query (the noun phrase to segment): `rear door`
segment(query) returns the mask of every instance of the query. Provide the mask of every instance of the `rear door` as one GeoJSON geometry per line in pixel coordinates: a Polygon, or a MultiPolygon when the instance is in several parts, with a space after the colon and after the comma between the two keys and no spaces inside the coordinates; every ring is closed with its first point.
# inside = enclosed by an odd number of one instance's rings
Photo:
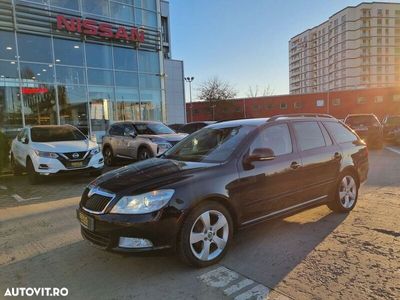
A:
{"type": "Polygon", "coordinates": [[[340,147],[334,144],[325,128],[318,121],[297,121],[292,123],[293,129],[303,165],[301,169],[301,182],[302,190],[297,199],[298,204],[319,199],[324,199],[329,193],[336,182],[340,169],[340,163],[342,159],[342,153],[340,147]]]}
{"type": "Polygon", "coordinates": [[[284,123],[267,127],[261,130],[250,145],[248,150],[239,161],[238,165],[240,176],[240,194],[243,211],[243,219],[248,222],[255,219],[268,215],[285,208],[292,206],[295,201],[297,190],[301,187],[298,183],[299,177],[299,170],[301,163],[300,157],[295,150],[288,125],[284,123]],[[252,167],[247,167],[242,163],[244,158],[256,148],[269,148],[273,150],[276,157],[272,160],[264,161],[256,161],[251,163],[252,167]]]}

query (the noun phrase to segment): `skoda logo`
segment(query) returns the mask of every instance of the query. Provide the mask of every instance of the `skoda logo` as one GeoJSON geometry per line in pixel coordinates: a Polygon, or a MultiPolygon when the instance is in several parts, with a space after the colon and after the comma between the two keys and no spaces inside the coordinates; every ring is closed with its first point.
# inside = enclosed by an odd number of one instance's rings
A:
{"type": "Polygon", "coordinates": [[[74,158],[79,158],[79,154],[77,153],[73,153],[72,156],[74,158]]]}

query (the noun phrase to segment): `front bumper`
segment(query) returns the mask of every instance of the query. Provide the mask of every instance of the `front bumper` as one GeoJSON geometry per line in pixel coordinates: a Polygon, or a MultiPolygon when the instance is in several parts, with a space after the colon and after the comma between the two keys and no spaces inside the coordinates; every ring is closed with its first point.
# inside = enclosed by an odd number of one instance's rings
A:
{"type": "Polygon", "coordinates": [[[178,231],[179,233],[179,220],[181,214],[176,211],[172,212],[167,208],[158,212],[148,214],[138,215],[99,214],[93,214],[89,213],[80,207],[77,210],[78,221],[79,219],[79,214],[82,213],[89,217],[94,224],[89,229],[81,224],[81,233],[83,238],[98,247],[107,250],[122,252],[144,252],[171,248],[175,247],[178,231]],[[119,246],[119,237],[129,237],[149,240],[153,246],[144,248],[125,248],[119,246]]]}
{"type": "Polygon", "coordinates": [[[69,172],[88,172],[102,169],[104,166],[104,160],[102,154],[98,153],[92,157],[80,167],[71,167],[67,168],[60,160],[53,158],[48,158],[40,157],[36,156],[32,161],[36,172],[42,175],[46,175],[59,174],[69,172]]]}

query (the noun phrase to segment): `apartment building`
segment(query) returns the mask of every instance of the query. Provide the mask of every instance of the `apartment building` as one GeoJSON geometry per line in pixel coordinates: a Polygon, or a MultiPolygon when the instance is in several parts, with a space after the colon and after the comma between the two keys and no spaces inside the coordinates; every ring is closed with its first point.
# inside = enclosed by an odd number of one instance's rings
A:
{"type": "Polygon", "coordinates": [[[400,85],[400,3],[374,2],[369,3],[363,2],[356,6],[349,6],[331,16],[328,20],[291,38],[289,42],[289,74],[290,94],[314,93],[335,90],[343,90],[382,87],[388,87],[400,85]]]}

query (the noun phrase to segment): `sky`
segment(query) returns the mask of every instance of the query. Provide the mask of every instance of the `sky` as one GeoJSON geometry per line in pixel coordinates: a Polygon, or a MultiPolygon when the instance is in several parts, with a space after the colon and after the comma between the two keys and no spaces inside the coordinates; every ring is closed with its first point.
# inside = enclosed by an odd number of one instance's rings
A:
{"type": "MultiPolygon", "coordinates": [[[[327,20],[330,16],[347,6],[353,6],[358,4],[362,1],[337,0],[170,0],[170,22],[172,58],[184,61],[185,76],[191,76],[195,78],[192,84],[193,101],[198,100],[198,86],[206,80],[215,76],[231,84],[238,92],[237,97],[247,97],[250,85],[254,90],[257,85],[260,90],[269,85],[274,94],[289,94],[288,47],[288,41],[292,37],[327,20]]],[[[186,101],[189,101],[188,83],[186,86],[186,101]]]]}

